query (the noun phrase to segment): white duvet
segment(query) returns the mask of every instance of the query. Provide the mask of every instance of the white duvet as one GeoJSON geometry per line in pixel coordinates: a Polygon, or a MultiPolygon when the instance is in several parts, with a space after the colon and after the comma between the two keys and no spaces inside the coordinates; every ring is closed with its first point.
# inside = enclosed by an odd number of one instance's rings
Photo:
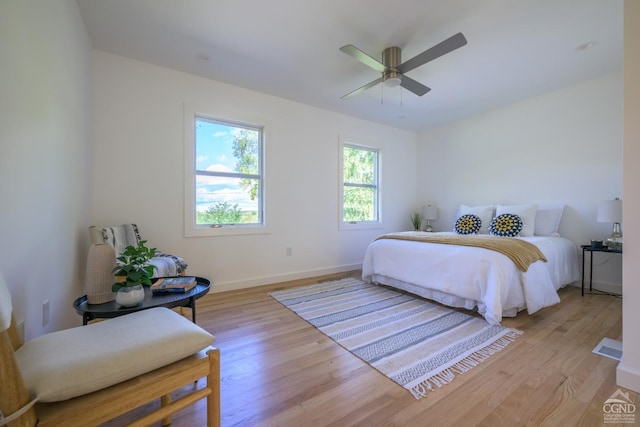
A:
{"type": "Polygon", "coordinates": [[[547,258],[547,262],[537,261],[530,266],[527,272],[521,272],[507,256],[495,251],[481,248],[390,239],[379,239],[370,244],[366,252],[363,264],[363,280],[395,287],[450,306],[478,310],[490,324],[499,324],[503,317],[512,317],[525,308],[531,315],[542,308],[561,302],[556,290],[579,279],[576,245],[568,239],[548,236],[520,237],[536,245],[547,258]]]}

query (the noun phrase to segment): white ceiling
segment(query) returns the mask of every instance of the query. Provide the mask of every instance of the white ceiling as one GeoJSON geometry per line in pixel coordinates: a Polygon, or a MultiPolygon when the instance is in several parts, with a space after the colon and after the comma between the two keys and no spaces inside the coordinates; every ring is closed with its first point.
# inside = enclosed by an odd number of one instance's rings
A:
{"type": "Polygon", "coordinates": [[[94,48],[224,82],[306,104],[418,132],[434,125],[474,115],[486,110],[622,69],[623,57],[623,0],[268,0],[77,0],[94,48]],[[467,45],[411,71],[407,75],[431,88],[426,95],[419,97],[403,89],[378,86],[347,100],[340,100],[341,96],[379,77],[378,73],[340,51],[341,46],[351,43],[378,60],[385,47],[400,46],[403,62],[458,32],[462,32],[468,40],[467,45]],[[596,42],[591,49],[576,49],[587,42],[596,42]]]}

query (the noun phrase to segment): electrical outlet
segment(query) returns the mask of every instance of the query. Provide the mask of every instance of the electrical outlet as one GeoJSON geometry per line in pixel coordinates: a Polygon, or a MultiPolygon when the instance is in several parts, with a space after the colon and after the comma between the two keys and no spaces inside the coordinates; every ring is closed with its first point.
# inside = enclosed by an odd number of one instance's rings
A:
{"type": "Polygon", "coordinates": [[[47,300],[43,302],[42,309],[42,326],[46,326],[49,322],[50,318],[50,304],[48,300],[47,300]]]}

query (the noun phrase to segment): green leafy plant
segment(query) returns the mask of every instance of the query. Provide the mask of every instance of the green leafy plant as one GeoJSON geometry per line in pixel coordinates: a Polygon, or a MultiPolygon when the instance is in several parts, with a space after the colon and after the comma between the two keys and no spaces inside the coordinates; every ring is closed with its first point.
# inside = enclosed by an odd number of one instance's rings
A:
{"type": "Polygon", "coordinates": [[[127,287],[132,287],[140,284],[147,285],[151,285],[151,279],[155,266],[146,263],[156,255],[156,248],[149,248],[145,246],[147,241],[143,240],[136,246],[129,245],[125,249],[116,259],[120,262],[113,270],[114,275],[122,279],[112,285],[112,292],[116,292],[122,288],[127,287]]]}
{"type": "Polygon", "coordinates": [[[411,222],[415,231],[420,230],[423,219],[423,215],[420,213],[413,213],[410,217],[411,222]]]}

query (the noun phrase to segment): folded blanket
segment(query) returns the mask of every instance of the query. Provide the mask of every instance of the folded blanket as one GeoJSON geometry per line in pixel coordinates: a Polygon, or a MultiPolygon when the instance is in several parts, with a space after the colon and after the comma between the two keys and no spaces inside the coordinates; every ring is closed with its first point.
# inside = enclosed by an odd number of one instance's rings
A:
{"type": "Polygon", "coordinates": [[[172,255],[159,252],[156,252],[156,256],[149,261],[150,264],[155,266],[153,277],[160,277],[175,276],[183,274],[187,267],[187,265],[183,258],[172,255]]]}
{"type": "Polygon", "coordinates": [[[138,228],[136,224],[122,224],[124,225],[104,228],[102,230],[104,243],[109,243],[114,246],[117,257],[125,250],[127,246],[137,246],[140,240],[141,240],[138,228]]]}
{"type": "MultiPolygon", "coordinates": [[[[105,228],[102,229],[102,235],[104,243],[109,243],[114,246],[117,257],[130,245],[136,247],[141,240],[139,230],[136,224],[122,224],[124,225],[105,228]]],[[[168,254],[156,251],[156,255],[147,263],[155,266],[154,270],[153,277],[163,277],[180,275],[186,270],[187,266],[183,258],[168,254]]],[[[115,261],[119,264],[121,262],[115,261]]]]}
{"type": "Polygon", "coordinates": [[[377,239],[387,239],[406,240],[442,244],[446,244],[477,247],[493,250],[502,253],[511,259],[522,272],[526,272],[531,264],[539,260],[547,263],[547,260],[538,247],[529,242],[515,238],[490,236],[486,235],[460,235],[438,234],[419,232],[400,232],[381,235],[377,239]]]}

